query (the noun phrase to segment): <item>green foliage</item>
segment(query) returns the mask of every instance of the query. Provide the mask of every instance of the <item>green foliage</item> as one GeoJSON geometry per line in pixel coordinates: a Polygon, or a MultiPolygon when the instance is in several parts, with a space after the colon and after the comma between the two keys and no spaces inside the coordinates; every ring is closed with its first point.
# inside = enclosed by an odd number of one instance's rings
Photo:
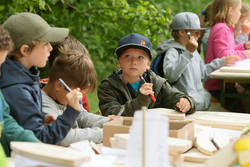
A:
{"type": "MultiPolygon", "coordinates": [[[[41,15],[51,26],[66,27],[70,29],[70,34],[83,43],[89,51],[95,66],[98,76],[98,86],[102,79],[111,74],[116,67],[117,60],[115,52],[119,39],[133,32],[135,32],[149,37],[153,45],[153,48],[161,42],[166,40],[171,37],[168,28],[174,14],[181,12],[188,11],[198,14],[211,0],[169,0],[165,1],[159,0],[93,0],[87,0],[1,0],[0,7],[1,14],[0,17],[0,25],[11,15],[17,12],[32,12],[41,15]]],[[[95,91],[95,95],[91,95],[90,104],[95,106],[90,106],[90,110],[94,112],[98,110],[98,101],[95,91]]],[[[49,68],[47,67],[41,69],[41,78],[48,77],[49,72],[49,68]]],[[[243,0],[243,2],[249,2],[249,0],[243,0]]]]}
{"type": "MultiPolygon", "coordinates": [[[[94,0],[90,1],[84,0],[1,0],[0,8],[2,15],[0,15],[0,23],[2,23],[11,15],[17,12],[32,12],[41,15],[51,26],[66,27],[70,29],[70,34],[83,43],[88,49],[96,68],[99,79],[99,83],[106,76],[111,74],[116,67],[117,58],[115,52],[119,39],[133,32],[139,33],[149,37],[154,47],[160,43],[159,36],[166,38],[168,34],[167,28],[171,18],[171,10],[169,9],[164,10],[156,8],[151,2],[142,0],[129,2],[126,0],[94,0]]],[[[49,69],[50,68],[46,67],[41,70],[41,78],[48,77],[49,69]]]]}

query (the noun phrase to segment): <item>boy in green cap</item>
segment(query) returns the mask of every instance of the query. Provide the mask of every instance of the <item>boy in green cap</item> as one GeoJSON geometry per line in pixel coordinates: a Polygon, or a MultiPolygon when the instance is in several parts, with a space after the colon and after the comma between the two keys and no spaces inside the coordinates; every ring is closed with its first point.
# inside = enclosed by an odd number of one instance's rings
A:
{"type": "MultiPolygon", "coordinates": [[[[37,142],[39,141],[31,131],[27,130],[25,130],[20,126],[17,123],[9,114],[9,107],[4,98],[0,89],[0,137],[1,141],[0,150],[0,166],[3,167],[7,166],[6,159],[6,155],[9,156],[9,153],[10,141],[20,141],[37,142]],[[5,154],[4,152],[5,149],[5,154]]],[[[12,50],[13,46],[13,44],[8,32],[1,26],[0,27],[0,67],[2,66],[1,65],[5,60],[8,53],[12,50]]]]}
{"type": "Polygon", "coordinates": [[[79,91],[79,87],[67,94],[67,98],[69,107],[62,115],[58,116],[54,123],[44,126],[43,122],[46,117],[42,112],[42,100],[41,91],[39,83],[39,71],[36,67],[44,67],[52,49],[50,42],[56,42],[61,40],[68,36],[69,29],[63,28],[59,28],[51,27],[43,18],[36,14],[25,12],[23,13],[17,13],[11,16],[3,23],[3,27],[8,30],[14,43],[14,49],[8,56],[2,66],[2,71],[3,73],[0,79],[0,87],[6,100],[10,107],[10,115],[14,117],[18,123],[20,125],[25,129],[32,130],[37,138],[43,142],[51,144],[56,144],[65,138],[71,128],[74,124],[80,112],[79,100],[82,99],[82,95],[79,91]]]}

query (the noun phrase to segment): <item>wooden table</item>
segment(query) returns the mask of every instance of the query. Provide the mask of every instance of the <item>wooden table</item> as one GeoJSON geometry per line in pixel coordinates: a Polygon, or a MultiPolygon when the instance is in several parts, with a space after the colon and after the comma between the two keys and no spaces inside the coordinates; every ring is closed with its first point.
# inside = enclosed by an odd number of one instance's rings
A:
{"type": "Polygon", "coordinates": [[[225,83],[227,82],[231,82],[236,83],[234,82],[243,83],[250,83],[250,73],[246,73],[232,72],[221,72],[220,69],[218,69],[210,74],[210,78],[213,79],[220,79],[221,81],[221,107],[224,107],[224,100],[226,97],[237,98],[250,98],[250,95],[243,94],[246,92],[244,92],[241,94],[235,94],[225,93],[225,83]]]}

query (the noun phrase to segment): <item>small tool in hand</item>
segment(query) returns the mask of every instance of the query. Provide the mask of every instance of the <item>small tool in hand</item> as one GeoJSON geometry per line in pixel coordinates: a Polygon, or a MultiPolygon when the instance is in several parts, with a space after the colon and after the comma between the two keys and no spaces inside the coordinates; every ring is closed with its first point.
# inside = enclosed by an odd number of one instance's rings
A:
{"type": "Polygon", "coordinates": [[[121,116],[124,111],[124,105],[120,110],[115,119],[117,119],[121,116]]]}
{"type": "Polygon", "coordinates": [[[189,32],[187,32],[187,34],[190,40],[191,36],[191,33],[189,32]]]}
{"type": "MultiPolygon", "coordinates": [[[[65,82],[60,78],[59,77],[58,82],[59,82],[61,86],[63,86],[66,91],[68,92],[72,91],[71,90],[65,82]]],[[[82,102],[83,101],[79,100],[79,104],[82,104],[82,102]]]]}
{"type": "MultiPolygon", "coordinates": [[[[145,83],[146,83],[146,82],[142,75],[139,76],[142,82],[145,83]]],[[[154,103],[156,100],[156,98],[152,95],[150,93],[150,96],[154,103]]]]}

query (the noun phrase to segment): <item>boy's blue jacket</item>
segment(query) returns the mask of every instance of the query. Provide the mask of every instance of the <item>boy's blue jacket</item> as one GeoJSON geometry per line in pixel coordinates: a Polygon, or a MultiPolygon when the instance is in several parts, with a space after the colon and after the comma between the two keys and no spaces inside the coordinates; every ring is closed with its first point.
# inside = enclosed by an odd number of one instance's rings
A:
{"type": "Polygon", "coordinates": [[[50,124],[45,127],[43,124],[43,120],[44,116],[42,113],[42,99],[41,92],[39,84],[39,70],[35,67],[33,67],[29,70],[19,62],[6,58],[6,61],[2,65],[1,70],[2,74],[0,78],[0,87],[7,103],[9,104],[10,108],[10,114],[24,129],[28,129],[33,131],[36,137],[43,142],[51,144],[56,144],[66,137],[69,131],[74,124],[80,112],[70,107],[61,115],[57,117],[57,120],[52,124],[50,124]]]}
{"type": "MultiPolygon", "coordinates": [[[[10,116],[9,106],[6,102],[0,89],[0,110],[1,108],[0,114],[2,111],[3,117],[3,125],[2,134],[0,138],[1,143],[6,155],[9,156],[10,156],[10,142],[13,141],[18,141],[35,142],[39,142],[39,141],[35,136],[33,132],[28,130],[24,130],[21,126],[20,127],[13,117],[10,116]]],[[[1,166],[1,162],[0,164],[1,166]]]]}

